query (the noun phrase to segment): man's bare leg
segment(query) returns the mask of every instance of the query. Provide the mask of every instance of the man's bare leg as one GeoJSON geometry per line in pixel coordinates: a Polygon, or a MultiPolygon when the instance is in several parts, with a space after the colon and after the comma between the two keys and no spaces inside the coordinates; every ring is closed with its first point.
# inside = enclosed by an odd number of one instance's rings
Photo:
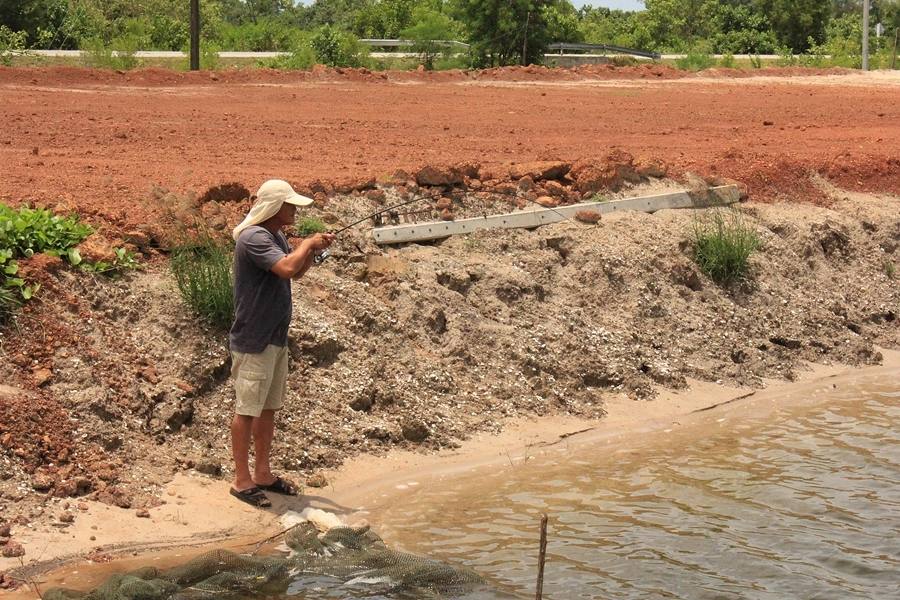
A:
{"type": "Polygon", "coordinates": [[[276,479],[271,470],[270,461],[270,454],[274,435],[275,415],[275,410],[263,410],[258,418],[253,419],[252,430],[255,454],[255,466],[253,480],[257,485],[271,485],[276,479]]]}
{"type": "Polygon", "coordinates": [[[232,485],[236,491],[244,491],[256,486],[249,470],[249,449],[251,433],[255,419],[250,416],[236,414],[231,424],[232,452],[235,468],[235,478],[232,485]]]}

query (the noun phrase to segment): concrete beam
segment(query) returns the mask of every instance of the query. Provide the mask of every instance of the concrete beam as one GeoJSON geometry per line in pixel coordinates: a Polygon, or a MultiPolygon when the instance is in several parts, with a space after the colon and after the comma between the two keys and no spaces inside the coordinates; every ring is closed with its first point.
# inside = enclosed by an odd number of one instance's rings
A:
{"type": "Polygon", "coordinates": [[[703,201],[696,200],[686,191],[682,191],[603,202],[587,202],[558,207],[554,209],[538,208],[502,214],[448,221],[440,221],[380,227],[373,230],[374,241],[381,245],[431,240],[493,228],[507,229],[512,228],[532,228],[573,218],[580,210],[589,210],[604,214],[625,211],[641,211],[650,213],[665,209],[698,208],[729,205],[738,201],[741,195],[735,185],[728,185],[708,189],[709,197],[703,201]]]}

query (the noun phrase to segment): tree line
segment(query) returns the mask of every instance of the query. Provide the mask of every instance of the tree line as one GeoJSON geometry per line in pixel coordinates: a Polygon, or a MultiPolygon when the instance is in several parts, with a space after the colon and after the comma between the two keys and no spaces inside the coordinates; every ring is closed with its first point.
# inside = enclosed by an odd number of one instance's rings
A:
{"type": "MultiPolygon", "coordinates": [[[[466,61],[472,66],[539,63],[550,42],[579,42],[609,44],[665,53],[701,52],[723,54],[860,53],[862,0],[644,0],[645,11],[631,12],[586,6],[577,10],[569,0],[318,0],[307,5],[288,0],[201,0],[202,37],[206,47],[225,50],[310,52],[310,60],[338,63],[357,52],[356,38],[402,38],[415,40],[423,54],[435,56],[442,50],[432,40],[458,40],[471,44],[466,61]]],[[[150,50],[185,50],[189,43],[189,0],[0,0],[0,47],[79,49],[102,47],[150,50]]],[[[870,46],[875,52],[892,44],[894,33],[900,25],[900,0],[871,0],[871,23],[882,23],[889,35],[878,38],[873,25],[870,46]]]]}

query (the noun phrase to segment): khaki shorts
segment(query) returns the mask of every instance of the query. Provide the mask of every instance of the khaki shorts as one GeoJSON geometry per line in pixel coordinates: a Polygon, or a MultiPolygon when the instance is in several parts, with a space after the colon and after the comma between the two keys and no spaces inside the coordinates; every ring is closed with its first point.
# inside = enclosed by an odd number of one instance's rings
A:
{"type": "Polygon", "coordinates": [[[231,373],[234,380],[236,401],[235,406],[235,414],[255,417],[259,417],[263,410],[280,410],[283,405],[288,369],[288,348],[269,344],[262,353],[250,353],[232,352],[232,366],[231,373]]]}

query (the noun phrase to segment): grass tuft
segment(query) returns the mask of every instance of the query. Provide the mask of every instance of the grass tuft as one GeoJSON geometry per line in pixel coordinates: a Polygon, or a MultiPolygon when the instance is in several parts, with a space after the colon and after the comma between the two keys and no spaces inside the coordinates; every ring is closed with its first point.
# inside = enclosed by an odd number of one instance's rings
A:
{"type": "Polygon", "coordinates": [[[232,268],[232,250],[225,243],[206,237],[173,249],[170,264],[183,300],[193,312],[215,327],[226,330],[232,325],[234,310],[232,268]]]}
{"type": "Polygon", "coordinates": [[[744,278],[748,270],[750,255],[760,247],[760,239],[753,227],[745,224],[740,214],[735,211],[715,210],[708,217],[695,220],[692,233],[692,239],[694,250],[694,259],[703,272],[722,286],[744,278]]]}
{"type": "Polygon", "coordinates": [[[312,217],[304,217],[297,222],[296,229],[297,234],[301,237],[306,237],[318,233],[322,233],[328,230],[324,222],[320,219],[312,217]]]}

